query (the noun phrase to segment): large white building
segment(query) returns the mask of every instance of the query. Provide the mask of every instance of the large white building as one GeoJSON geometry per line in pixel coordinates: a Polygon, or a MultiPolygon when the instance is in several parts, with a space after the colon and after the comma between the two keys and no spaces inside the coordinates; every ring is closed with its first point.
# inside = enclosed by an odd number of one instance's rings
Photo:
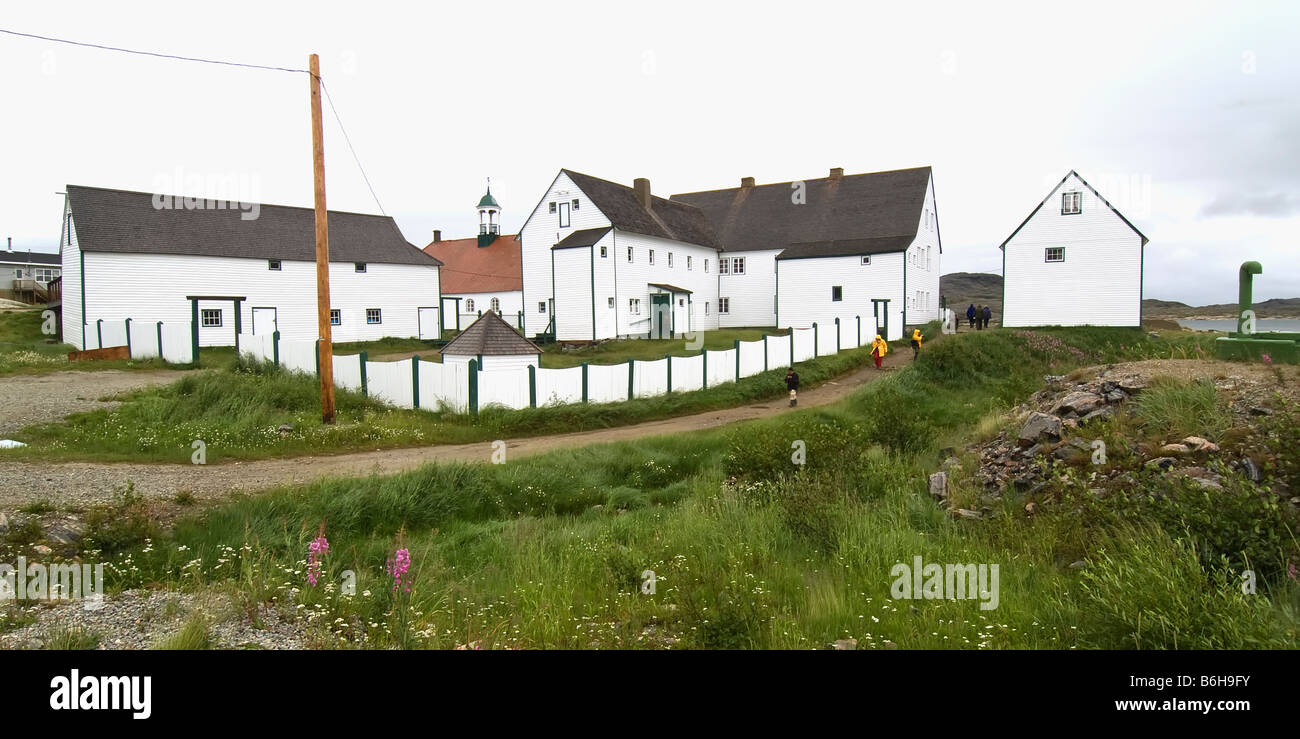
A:
{"type": "MultiPolygon", "coordinates": [[[[94,334],[97,321],[182,322],[198,318],[200,346],[234,345],[236,331],[264,334],[279,330],[283,339],[314,339],[318,336],[314,211],[309,208],[243,204],[69,185],[60,240],[63,269],[63,340],[82,350],[94,334]]],[[[332,339],[338,343],[393,337],[439,337],[439,262],[404,239],[395,222],[389,217],[332,211],[328,213],[332,339]]]]}
{"type": "Polygon", "coordinates": [[[864,338],[880,330],[897,340],[905,326],[938,319],[941,242],[930,167],[912,169],[847,176],[837,167],[826,178],[761,185],[746,177],[739,188],[681,194],[665,200],[651,195],[648,180],[638,179],[629,187],[562,169],[521,230],[526,335],[554,332],[560,341],[593,341],[616,337],[665,337],[722,327],[807,327],[815,322],[828,327],[838,318],[844,331],[861,324],[864,338]]]}
{"type": "Polygon", "coordinates": [[[1142,315],[1144,249],[1149,239],[1072,169],[1001,245],[1003,256],[1004,291],[1002,325],[1012,327],[1060,325],[1140,326],[1142,315]]]}
{"type": "Polygon", "coordinates": [[[495,312],[513,326],[520,327],[523,307],[520,246],[518,235],[501,235],[501,208],[489,188],[476,207],[480,218],[479,233],[475,237],[443,240],[440,231],[434,231],[434,239],[423,250],[443,263],[440,270],[444,329],[463,330],[487,312],[495,312]]]}

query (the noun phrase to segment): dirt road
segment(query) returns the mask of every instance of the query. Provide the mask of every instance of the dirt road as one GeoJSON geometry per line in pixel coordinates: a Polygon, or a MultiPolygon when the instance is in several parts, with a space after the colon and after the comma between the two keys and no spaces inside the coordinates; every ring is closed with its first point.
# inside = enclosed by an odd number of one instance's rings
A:
{"type": "MultiPolygon", "coordinates": [[[[468,444],[432,446],[331,455],[221,463],[203,466],[177,464],[93,463],[0,463],[0,511],[38,500],[47,500],[61,506],[83,506],[108,500],[131,480],[136,492],[150,498],[165,499],[187,490],[197,498],[214,499],[239,491],[249,492],[285,484],[302,483],[326,477],[397,473],[437,461],[489,461],[492,453],[491,441],[468,444]]],[[[766,402],[614,428],[507,440],[508,457],[514,459],[562,448],[697,431],[793,411],[785,396],[766,402]]],[[[905,342],[896,342],[886,359],[884,372],[870,365],[800,393],[798,410],[837,402],[862,385],[870,383],[911,362],[912,352],[905,342]]]]}

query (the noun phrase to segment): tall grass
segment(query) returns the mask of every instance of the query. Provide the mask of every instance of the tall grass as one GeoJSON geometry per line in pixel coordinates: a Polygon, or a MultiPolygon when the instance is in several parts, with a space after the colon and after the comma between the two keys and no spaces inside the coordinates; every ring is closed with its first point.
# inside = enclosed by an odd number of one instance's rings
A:
{"type": "Polygon", "coordinates": [[[1231,417],[1225,404],[1219,397],[1212,380],[1200,380],[1193,382],[1184,382],[1168,377],[1158,377],[1152,382],[1152,386],[1141,393],[1136,400],[1136,414],[1151,430],[1176,440],[1191,435],[1199,435],[1216,441],[1230,425],[1231,417]]]}

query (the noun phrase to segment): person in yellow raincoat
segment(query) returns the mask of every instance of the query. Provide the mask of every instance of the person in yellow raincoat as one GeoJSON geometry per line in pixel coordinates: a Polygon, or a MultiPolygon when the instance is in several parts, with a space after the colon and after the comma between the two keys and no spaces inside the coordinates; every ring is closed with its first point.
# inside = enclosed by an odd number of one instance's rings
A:
{"type": "Polygon", "coordinates": [[[878,370],[882,369],[882,362],[883,358],[888,351],[887,344],[881,335],[877,334],[871,345],[871,354],[874,360],[875,365],[878,370]]]}
{"type": "Polygon", "coordinates": [[[915,328],[911,340],[911,345],[914,350],[914,359],[916,359],[919,355],[923,338],[922,334],[918,328],[915,328]]]}

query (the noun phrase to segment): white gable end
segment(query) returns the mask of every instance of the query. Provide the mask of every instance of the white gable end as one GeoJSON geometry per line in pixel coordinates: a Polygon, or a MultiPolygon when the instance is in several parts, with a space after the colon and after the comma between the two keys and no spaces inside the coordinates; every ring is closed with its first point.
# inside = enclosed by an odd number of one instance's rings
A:
{"type": "Polygon", "coordinates": [[[1004,244],[1004,299],[1002,323],[1007,326],[1080,325],[1137,326],[1141,320],[1143,249],[1145,238],[1072,171],[1004,244]]]}

